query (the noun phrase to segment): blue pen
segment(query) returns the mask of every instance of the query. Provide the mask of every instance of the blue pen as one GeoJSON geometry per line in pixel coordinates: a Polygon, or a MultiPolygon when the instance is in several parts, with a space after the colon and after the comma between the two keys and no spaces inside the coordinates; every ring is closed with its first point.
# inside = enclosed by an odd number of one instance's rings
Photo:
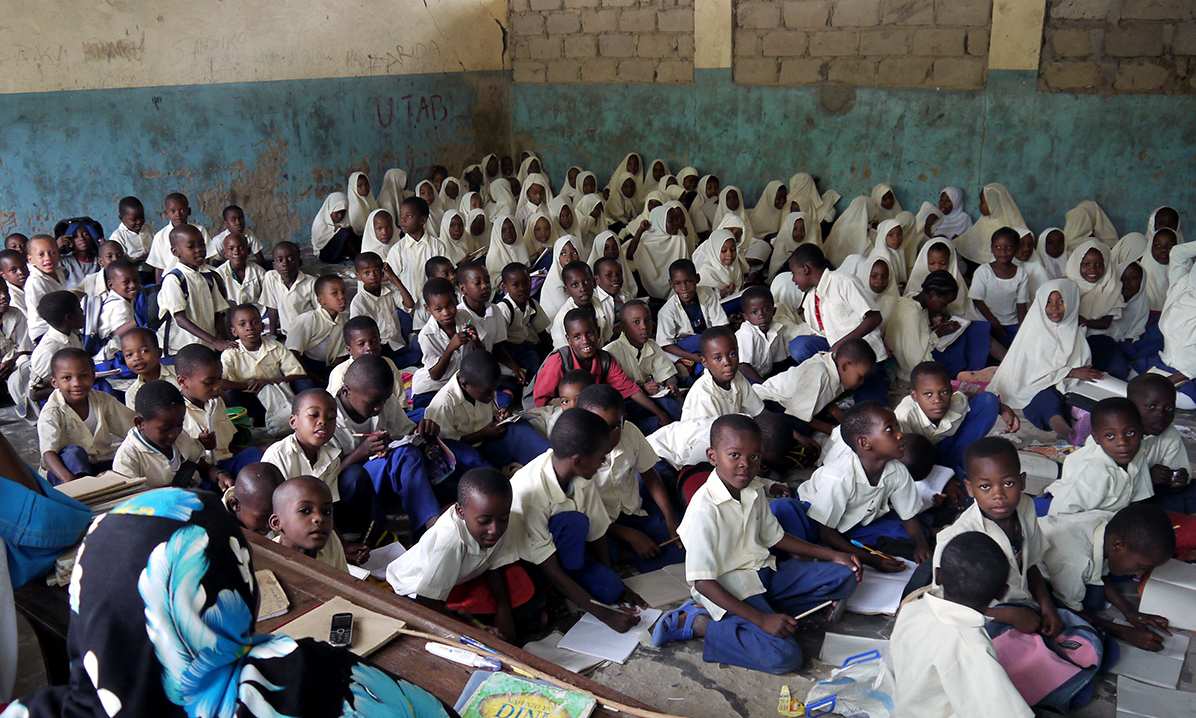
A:
{"type": "Polygon", "coordinates": [[[460,637],[460,642],[471,647],[497,655],[502,655],[478,641],[467,636],[462,635],[460,637]]]}

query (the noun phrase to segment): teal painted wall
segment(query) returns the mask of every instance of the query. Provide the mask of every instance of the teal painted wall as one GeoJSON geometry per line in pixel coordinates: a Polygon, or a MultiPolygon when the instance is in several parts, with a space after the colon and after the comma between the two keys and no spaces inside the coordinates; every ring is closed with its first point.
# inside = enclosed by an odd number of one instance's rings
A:
{"type": "Polygon", "coordinates": [[[400,166],[421,177],[433,161],[459,164],[508,145],[509,79],[502,73],[397,76],[0,95],[0,232],[49,232],[57,220],[82,213],[95,217],[109,232],[115,225],[117,199],[129,193],[143,199],[149,221],[161,228],[163,197],[174,190],[188,194],[195,221],[209,227],[219,226],[222,207],[234,202],[246,208],[251,230],[271,242],[292,238],[308,241],[311,221],[328,191],[344,190],[350,171],[369,171],[376,192],[386,168],[400,166]]]}
{"type": "Polygon", "coordinates": [[[1064,213],[1084,199],[1096,199],[1123,233],[1143,230],[1150,211],[1164,202],[1185,210],[1196,205],[1196,96],[1105,96],[1038,93],[1035,72],[990,71],[986,90],[978,92],[828,88],[774,88],[733,85],[730,70],[697,70],[693,86],[516,84],[512,89],[512,128],[516,149],[536,149],[557,181],[570,164],[595,170],[603,181],[628,151],[642,152],[645,162],[664,157],[675,172],[687,163],[742,187],[751,204],[770,179],[786,180],[796,171],[806,170],[843,195],[839,208],[880,181],[893,183],[902,206],[916,212],[923,200],[936,200],[941,185],[957,185],[965,190],[969,212],[976,216],[979,187],[996,180],[1009,187],[1032,230],[1062,224],[1064,213]]]}

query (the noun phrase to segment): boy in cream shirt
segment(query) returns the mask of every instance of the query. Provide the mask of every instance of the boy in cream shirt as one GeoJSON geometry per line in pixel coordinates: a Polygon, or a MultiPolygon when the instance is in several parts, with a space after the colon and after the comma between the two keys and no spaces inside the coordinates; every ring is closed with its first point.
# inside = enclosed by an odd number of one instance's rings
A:
{"type": "Polygon", "coordinates": [[[126,476],[147,478],[146,489],[177,485],[187,488],[202,485],[217,486],[223,490],[232,486],[234,476],[206,462],[203,449],[197,441],[182,431],[186,411],[184,398],[176,386],[166,380],[149,382],[138,394],[132,428],[117,450],[113,463],[113,470],[126,476]],[[179,474],[187,463],[195,464],[192,470],[179,474]]]}
{"type": "Polygon", "coordinates": [[[237,305],[230,313],[230,330],[236,340],[235,348],[225,350],[221,355],[222,373],[221,388],[230,392],[235,404],[250,407],[251,415],[263,420],[270,435],[278,436],[287,432],[291,406],[296,392],[313,386],[299,360],[280,342],[270,337],[263,336],[263,326],[259,310],[253,303],[237,305]]]}
{"type": "Polygon", "coordinates": [[[1148,468],[1154,488],[1154,502],[1171,513],[1196,514],[1196,485],[1190,482],[1191,468],[1183,438],[1173,425],[1177,394],[1175,386],[1165,376],[1147,372],[1129,381],[1127,394],[1138,408],[1142,419],[1144,434],[1141,450],[1144,465],[1148,468]]]}
{"type": "Polygon", "coordinates": [[[1048,515],[1055,516],[1096,510],[1114,512],[1130,504],[1151,498],[1153,494],[1150,472],[1140,451],[1143,433],[1142,421],[1135,404],[1128,399],[1118,397],[1100,400],[1091,412],[1092,433],[1085,445],[1065,459],[1060,479],[1047,488],[1051,497],[1048,515]]]}
{"type": "Polygon", "coordinates": [[[343,331],[347,316],[345,311],[347,307],[345,280],[334,274],[324,274],[315,281],[314,290],[317,307],[294,318],[287,334],[286,347],[298,357],[313,378],[326,382],[333,366],[346,356],[343,331]]]}
{"type": "Polygon", "coordinates": [[[135,396],[147,383],[160,379],[168,381],[178,387],[177,378],[173,365],[161,364],[162,354],[156,334],[150,329],[138,327],[128,331],[121,339],[121,349],[128,367],[137,377],[125,392],[125,405],[131,409],[135,408],[135,396]]]}
{"type": "MultiPolygon", "coordinates": [[[[807,426],[810,431],[832,434],[834,427],[829,422],[814,418],[837,397],[845,391],[851,391],[860,386],[875,365],[875,354],[867,343],[860,339],[846,340],[835,352],[828,351],[817,354],[797,365],[752,387],[761,399],[778,403],[787,415],[794,417],[807,426]]],[[[811,439],[803,438],[801,442],[812,449],[811,439]]]]}
{"type": "Polygon", "coordinates": [[[755,416],[761,413],[765,408],[762,400],[753,389],[751,383],[738,371],[739,365],[737,345],[734,330],[729,326],[718,326],[703,331],[700,340],[700,350],[705,370],[691,388],[682,409],[682,420],[739,413],[755,416]]]}
{"type": "Polygon", "coordinates": [[[745,321],[741,324],[736,333],[740,356],[740,371],[756,385],[791,364],[788,343],[797,336],[797,329],[788,320],[776,317],[775,301],[770,290],[762,285],[747,288],[740,299],[745,321]]]}
{"type": "MultiPolygon", "coordinates": [[[[341,571],[348,572],[347,559],[343,544],[334,530],[333,509],[333,499],[328,485],[317,478],[309,475],[299,475],[282,483],[274,492],[272,500],[273,512],[269,520],[269,527],[276,535],[273,540],[341,571]]],[[[364,549],[364,553],[368,558],[368,549],[364,549]]]]}
{"type": "Polygon", "coordinates": [[[261,460],[262,451],[254,446],[245,447],[234,453],[230,445],[238,432],[227,414],[227,408],[220,394],[222,368],[220,355],[210,348],[200,344],[192,344],[183,348],[175,357],[176,381],[185,400],[187,412],[184,421],[184,431],[198,441],[208,453],[208,460],[234,476],[246,465],[261,460]]]}
{"type": "Polygon", "coordinates": [[[681,404],[678,400],[679,392],[678,370],[673,358],[662,349],[653,338],[654,324],[648,305],[639,300],[630,300],[624,303],[619,315],[622,331],[618,339],[603,347],[620,365],[628,377],[638,385],[650,396],[654,396],[664,390],[668,393],[653,400],[675,421],[681,418],[681,404]]]}
{"type": "Polygon", "coordinates": [[[669,282],[672,292],[658,313],[656,341],[666,351],[675,356],[700,364],[700,337],[707,329],[726,325],[728,320],[719,300],[718,293],[707,287],[699,287],[700,276],[690,259],[678,259],[669,266],[669,282]]]}

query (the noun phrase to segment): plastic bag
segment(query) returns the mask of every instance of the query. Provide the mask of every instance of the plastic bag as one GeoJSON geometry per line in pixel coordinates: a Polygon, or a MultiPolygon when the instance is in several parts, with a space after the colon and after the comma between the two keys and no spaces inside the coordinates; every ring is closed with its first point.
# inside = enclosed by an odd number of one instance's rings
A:
{"type": "Polygon", "coordinates": [[[829,679],[817,682],[810,690],[806,703],[806,716],[813,718],[833,712],[846,718],[890,718],[894,707],[895,679],[879,652],[875,650],[847,658],[842,667],[834,670],[829,679]]]}

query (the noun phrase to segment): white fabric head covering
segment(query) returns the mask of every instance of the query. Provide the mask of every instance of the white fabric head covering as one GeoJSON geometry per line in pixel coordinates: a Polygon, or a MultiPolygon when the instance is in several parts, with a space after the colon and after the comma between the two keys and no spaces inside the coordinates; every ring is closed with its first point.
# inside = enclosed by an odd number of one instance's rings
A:
{"type": "Polygon", "coordinates": [[[687,177],[692,176],[700,179],[700,175],[694,166],[685,166],[675,174],[679,184],[684,185],[684,182],[687,177]]]}
{"type": "Polygon", "coordinates": [[[505,178],[499,177],[491,182],[489,189],[492,203],[487,208],[487,214],[495,221],[501,213],[507,213],[513,216],[517,208],[516,199],[512,193],[509,181],[505,178]]]}
{"type": "Polygon", "coordinates": [[[1117,314],[1124,305],[1124,300],[1121,295],[1121,286],[1120,275],[1115,273],[1115,265],[1111,262],[1109,247],[1099,240],[1091,238],[1078,246],[1069,256],[1067,267],[1067,277],[1076,284],[1081,296],[1079,311],[1084,318],[1093,320],[1102,318],[1111,314],[1117,314]],[[1081,276],[1080,267],[1085,255],[1092,250],[1098,251],[1104,260],[1105,271],[1102,277],[1095,283],[1089,282],[1081,276]]]}
{"type": "Polygon", "coordinates": [[[952,316],[972,319],[980,317],[979,313],[975,310],[968,295],[968,288],[960,269],[955,247],[952,241],[944,237],[934,237],[923,244],[910,271],[904,294],[911,297],[921,292],[923,282],[929,274],[928,255],[932,248],[940,244],[945,246],[950,253],[947,270],[960,286],[957,299],[947,307],[947,312],[952,316]]]}
{"type": "Polygon", "coordinates": [[[863,254],[869,249],[869,231],[871,223],[876,215],[877,205],[871,197],[859,196],[854,199],[834,224],[825,242],[824,249],[829,261],[837,267],[849,254],[863,254]]]}
{"type": "Polygon", "coordinates": [[[885,259],[891,274],[891,284],[895,287],[899,284],[904,284],[908,276],[904,247],[906,243],[905,230],[897,219],[885,219],[878,225],[874,242],[868,256],[872,258],[878,256],[885,259]],[[903,242],[901,247],[894,249],[889,247],[886,242],[886,235],[895,228],[901,228],[903,233],[903,242]]]}
{"type": "MultiPolygon", "coordinates": [[[[1137,294],[1125,301],[1125,305],[1119,317],[1115,318],[1108,331],[1109,336],[1118,341],[1128,340],[1132,341],[1138,339],[1145,331],[1151,310],[1145,290],[1145,275],[1142,286],[1137,294]]],[[[1141,266],[1140,262],[1126,261],[1119,264],[1116,269],[1116,275],[1120,280],[1128,267],[1133,264],[1141,266]]]]}
{"type": "MultiPolygon", "coordinates": [[[[1178,215],[1178,211],[1169,206],[1163,206],[1153,210],[1148,220],[1146,236],[1151,238],[1156,229],[1156,216],[1158,212],[1164,209],[1170,209],[1178,215]]],[[[1183,235],[1181,230],[1182,224],[1182,216],[1175,229],[1177,237],[1177,244],[1184,243],[1183,235]]]]}
{"type": "Polygon", "coordinates": [[[551,196],[551,190],[546,176],[539,173],[533,173],[528,175],[522,183],[518,200],[518,215],[529,215],[536,211],[546,211],[548,202],[551,196]],[[533,204],[528,197],[528,191],[532,185],[538,185],[544,190],[543,201],[538,205],[533,204]]]}
{"type": "Polygon", "coordinates": [[[722,223],[724,218],[731,214],[737,215],[743,224],[743,235],[740,239],[740,245],[741,249],[747,246],[755,236],[751,223],[748,219],[744,194],[739,188],[733,185],[725,185],[719,195],[718,205],[711,224],[715,228],[725,227],[722,223]],[[739,208],[733,211],[726,208],[726,199],[731,192],[735,192],[739,199],[739,208]]]}
{"type": "Polygon", "coordinates": [[[642,155],[636,152],[628,152],[612,173],[610,182],[607,187],[611,189],[612,196],[619,187],[621,187],[623,180],[628,176],[634,177],[638,187],[644,185],[645,169],[646,169],[642,155]],[[629,172],[627,168],[628,162],[633,155],[639,160],[638,166],[638,170],[634,173],[629,172]]]}
{"type": "Polygon", "coordinates": [[[1095,201],[1085,200],[1071,210],[1066,213],[1064,231],[1066,243],[1069,250],[1073,250],[1080,244],[1089,238],[1096,237],[1111,246],[1119,240],[1116,230],[1105,213],[1095,201]]]}
{"type": "Polygon", "coordinates": [[[548,201],[547,210],[558,236],[562,236],[566,234],[574,234],[577,229],[577,220],[576,215],[573,211],[573,204],[566,198],[559,196],[548,201]],[[573,217],[573,222],[568,229],[564,228],[561,223],[561,214],[565,207],[569,208],[570,213],[573,217]]]}
{"type": "Polygon", "coordinates": [[[453,218],[459,218],[464,225],[465,219],[461,212],[456,209],[449,209],[444,214],[441,220],[438,237],[444,244],[448,253],[447,258],[455,265],[459,264],[467,253],[472,252],[467,227],[463,232],[460,240],[454,241],[451,236],[450,227],[453,218]]]}
{"type": "MultiPolygon", "coordinates": [[[[835,204],[842,196],[834,190],[828,190],[820,195],[815,181],[809,173],[799,172],[791,176],[789,183],[789,200],[798,200],[800,209],[808,214],[816,224],[833,221],[836,215],[835,204]]],[[[818,235],[821,241],[821,231],[818,235]]]]}
{"type": "Polygon", "coordinates": [[[1116,264],[1139,259],[1150,248],[1146,238],[1142,233],[1132,232],[1121,238],[1113,247],[1110,254],[1110,261],[1116,264]]]}
{"type": "Polygon", "coordinates": [[[881,332],[887,327],[888,321],[900,297],[898,290],[898,282],[890,258],[880,254],[873,254],[860,262],[854,273],[861,283],[865,293],[872,301],[881,315],[882,319],[881,332]],[[889,273],[889,283],[883,292],[879,293],[874,292],[870,285],[870,278],[873,269],[878,262],[887,266],[889,273]]]}
{"type": "Polygon", "coordinates": [[[907,210],[903,210],[893,218],[900,223],[903,231],[903,240],[901,251],[904,256],[904,263],[901,269],[902,282],[903,284],[908,273],[908,267],[912,265],[915,260],[923,238],[916,215],[907,210]]]}
{"type": "Polygon", "coordinates": [[[671,202],[652,210],[650,217],[651,226],[641,237],[640,243],[633,258],[640,274],[640,278],[650,296],[659,299],[666,299],[671,291],[669,283],[669,266],[673,261],[690,257],[687,240],[684,234],[670,234],[667,230],[667,219],[669,211],[674,208],[680,209],[680,204],[671,202]]]}
{"type": "Polygon", "coordinates": [[[477,197],[480,202],[481,200],[484,208],[484,200],[482,200],[482,196],[479,192],[467,191],[462,194],[459,198],[459,200],[454,208],[461,212],[463,215],[467,215],[471,209],[469,205],[474,197],[477,197]]]}
{"type": "Polygon", "coordinates": [[[537,211],[528,217],[527,222],[522,234],[522,239],[533,262],[537,260],[542,251],[551,249],[557,238],[556,229],[553,225],[549,216],[544,211],[537,211]],[[535,238],[535,226],[541,218],[547,220],[550,228],[548,240],[543,245],[535,238]]]}
{"type": "Polygon", "coordinates": [[[576,179],[576,195],[573,202],[576,204],[585,196],[595,196],[601,199],[600,187],[597,182],[597,178],[594,172],[586,170],[580,173],[576,179]],[[594,183],[595,191],[588,194],[584,192],[584,180],[588,177],[594,179],[594,183]]]}
{"type": "Polygon", "coordinates": [[[509,263],[520,263],[526,265],[530,262],[526,244],[520,238],[517,222],[510,213],[504,211],[494,218],[486,259],[486,266],[491,278],[492,285],[496,287],[501,280],[502,271],[509,263]],[[509,221],[515,236],[514,244],[506,244],[501,237],[503,225],[509,221]]]}
{"type": "Polygon", "coordinates": [[[937,229],[937,235],[953,238],[963,234],[973,226],[972,217],[965,211],[963,203],[964,194],[961,189],[951,186],[945,186],[940,191],[939,195],[946,194],[952,203],[952,212],[945,216],[937,229]]]}
{"type": "Polygon", "coordinates": [[[463,184],[458,178],[449,176],[445,178],[441,184],[441,188],[436,197],[437,206],[442,214],[448,210],[457,208],[463,193],[462,190],[463,184]],[[455,199],[449,196],[448,189],[451,185],[457,187],[457,196],[455,199]]]}
{"type": "Polygon", "coordinates": [[[349,226],[347,215],[338,223],[332,222],[331,213],[348,209],[348,200],[346,194],[342,192],[333,192],[327,196],[311,225],[311,235],[313,248],[317,253],[325,247],[331,239],[342,227],[349,226]]]}
{"type": "Polygon", "coordinates": [[[489,218],[484,209],[478,208],[469,211],[466,220],[466,234],[462,241],[468,240],[469,252],[473,252],[488,245],[491,234],[491,223],[489,218]],[[475,234],[472,230],[473,223],[477,217],[481,217],[483,221],[483,227],[481,231],[475,234]]]}
{"type": "Polygon", "coordinates": [[[614,244],[615,254],[623,269],[624,277],[624,284],[620,294],[624,297],[629,298],[634,297],[639,294],[639,287],[632,273],[632,266],[626,254],[626,245],[619,242],[614,232],[609,230],[605,230],[598,233],[594,239],[586,261],[593,271],[597,261],[606,255],[607,243],[614,244]]]}
{"type": "Polygon", "coordinates": [[[700,178],[697,184],[694,198],[688,209],[692,217],[696,219],[701,215],[698,231],[710,231],[715,228],[713,221],[719,206],[719,194],[712,197],[707,196],[707,187],[711,181],[718,181],[714,175],[708,174],[700,178]]]}
{"type": "Polygon", "coordinates": [[[674,175],[666,175],[657,183],[656,190],[661,193],[670,200],[679,200],[684,193],[684,188],[674,175]],[[674,184],[668,184],[671,180],[674,184]]]}
{"type": "Polygon", "coordinates": [[[938,236],[942,236],[941,227],[945,217],[935,204],[928,202],[923,202],[916,216],[916,227],[915,236],[918,241],[914,243],[920,248],[922,241],[931,237],[938,236]],[[927,220],[932,217],[936,218],[930,224],[930,231],[927,233],[927,220]]]}
{"type": "Polygon", "coordinates": [[[425,227],[425,231],[429,236],[438,237],[440,225],[440,220],[443,215],[443,210],[440,206],[440,196],[431,180],[422,180],[416,184],[414,194],[415,196],[419,196],[422,188],[426,185],[432,193],[433,199],[429,204],[429,214],[425,227]]]}
{"type": "Polygon", "coordinates": [[[517,178],[522,186],[526,184],[526,179],[535,174],[542,175],[545,189],[545,200],[553,195],[550,179],[542,160],[534,153],[530,153],[528,157],[524,159],[517,174],[517,178]],[[540,168],[539,172],[531,172],[531,165],[534,161],[540,164],[540,168]]]}
{"type": "Polygon", "coordinates": [[[983,188],[982,192],[989,209],[989,215],[982,215],[972,227],[955,240],[956,248],[963,257],[973,262],[980,264],[994,261],[991,249],[991,239],[994,232],[1003,227],[1016,227],[1027,226],[1012,196],[1001,183],[990,183],[983,188]]]}
{"type": "Polygon", "coordinates": [[[485,201],[490,202],[489,190],[492,183],[501,177],[501,163],[496,155],[492,153],[483,157],[479,165],[483,174],[483,178],[480,191],[485,201]],[[489,162],[493,157],[500,169],[494,174],[490,174],[487,169],[489,162]]]}
{"type": "Polygon", "coordinates": [[[1159,357],[1165,364],[1190,377],[1196,376],[1196,272],[1191,272],[1174,280],[1161,314],[1158,326],[1164,338],[1164,347],[1159,357]]]}
{"type": "Polygon", "coordinates": [[[368,214],[379,207],[372,192],[365,196],[360,195],[357,190],[357,182],[360,177],[369,177],[361,172],[353,172],[349,177],[346,192],[348,200],[348,216],[350,225],[359,236],[363,234],[368,214]]]}
{"type": "Polygon", "coordinates": [[[377,203],[380,208],[385,209],[394,217],[399,217],[399,209],[402,201],[412,194],[407,190],[408,174],[405,170],[398,168],[392,168],[387,170],[384,176],[382,186],[377,197],[377,203]]]}
{"type": "Polygon", "coordinates": [[[767,184],[757,203],[750,213],[750,220],[754,235],[761,238],[777,233],[784,218],[788,213],[788,206],[787,201],[779,210],[775,206],[775,200],[778,192],[786,186],[781,181],[773,180],[767,184]]]}
{"type": "Polygon", "coordinates": [[[574,209],[575,225],[575,234],[578,234],[586,245],[592,247],[595,240],[596,235],[606,228],[605,211],[601,212],[597,219],[591,216],[595,209],[603,206],[603,201],[601,195],[595,194],[589,194],[581,197],[574,209]]]}
{"type": "Polygon", "coordinates": [[[626,226],[621,232],[621,240],[626,240],[633,236],[640,226],[643,221],[650,221],[650,214],[653,209],[666,203],[670,200],[662,193],[658,191],[654,191],[647,194],[644,198],[643,203],[643,207],[639,214],[627,222],[626,226]]]}
{"type": "Polygon", "coordinates": [[[1145,243],[1140,263],[1144,271],[1143,292],[1151,311],[1161,311],[1166,301],[1170,286],[1170,263],[1166,265],[1161,264],[1153,257],[1153,242],[1160,232],[1170,232],[1174,234],[1179,247],[1179,233],[1169,229],[1165,228],[1155,231],[1145,243]]]}
{"type": "Polygon", "coordinates": [[[735,259],[729,267],[722,263],[720,255],[727,240],[734,241],[734,237],[730,230],[720,229],[713,232],[708,239],[697,247],[692,258],[700,278],[699,285],[720,290],[729,283],[734,285],[736,291],[742,288],[744,276],[747,270],[746,261],[739,253],[737,244],[735,259]]]}
{"type": "Polygon", "coordinates": [[[381,213],[390,214],[385,210],[379,208],[371,211],[363,225],[365,230],[362,235],[361,252],[373,252],[385,260],[391,244],[399,233],[394,221],[393,215],[391,219],[393,227],[390,242],[383,244],[376,235],[374,224],[375,218],[381,213]]]}
{"type": "Polygon", "coordinates": [[[810,225],[814,223],[807,212],[789,212],[784,219],[773,243],[773,250],[769,265],[768,276],[775,276],[786,268],[790,256],[799,244],[793,240],[794,226],[801,220],[806,231],[806,236],[802,243],[813,243],[820,246],[820,242],[810,231],[810,225]]]}
{"type": "Polygon", "coordinates": [[[635,175],[625,172],[620,176],[612,179],[612,185],[605,205],[607,217],[613,222],[628,222],[642,210],[642,203],[640,199],[641,180],[635,175]],[[634,185],[634,191],[631,197],[624,196],[621,189],[623,183],[628,179],[632,180],[634,185]]]}
{"type": "Polygon", "coordinates": [[[882,206],[881,201],[884,195],[889,192],[893,192],[892,185],[885,183],[881,183],[874,186],[871,196],[877,207],[877,211],[875,219],[882,220],[893,218],[903,210],[894,192],[894,204],[892,208],[887,210],[882,206]]]}
{"type": "Polygon", "coordinates": [[[1051,257],[1046,251],[1046,240],[1052,231],[1063,231],[1056,227],[1049,227],[1039,233],[1036,253],[1052,279],[1064,278],[1066,274],[1066,268],[1068,257],[1068,251],[1065,244],[1062,254],[1058,257],[1051,257]]]}
{"type": "Polygon", "coordinates": [[[581,194],[580,187],[570,183],[569,179],[569,175],[574,169],[578,170],[578,174],[574,180],[575,184],[581,177],[581,168],[577,166],[571,166],[566,173],[562,181],[562,186],[560,191],[557,196],[558,197],[567,199],[572,205],[581,194]]]}
{"type": "Polygon", "coordinates": [[[641,191],[646,193],[647,191],[657,189],[659,182],[671,174],[668,165],[664,160],[659,158],[651,161],[646,166],[642,168],[642,178],[641,191]],[[659,180],[654,177],[652,170],[657,164],[661,165],[664,171],[659,180]]]}
{"type": "Polygon", "coordinates": [[[567,245],[571,245],[578,254],[579,259],[583,256],[578,247],[579,240],[574,235],[565,235],[558,238],[555,242],[552,249],[552,256],[547,275],[541,289],[540,302],[548,317],[555,317],[557,313],[566,303],[567,296],[564,290],[563,279],[561,275],[562,265],[560,255],[567,245]]]}
{"type": "Polygon", "coordinates": [[[1040,288],[1006,355],[987,390],[999,395],[1004,403],[1016,409],[1024,409],[1038,392],[1053,386],[1065,393],[1079,381],[1066,377],[1072,369],[1091,365],[1092,358],[1084,331],[1078,324],[1080,299],[1079,288],[1067,278],[1045,282],[1040,288]],[[1064,318],[1057,324],[1046,317],[1045,306],[1052,292],[1061,293],[1065,307],[1064,318]]]}

